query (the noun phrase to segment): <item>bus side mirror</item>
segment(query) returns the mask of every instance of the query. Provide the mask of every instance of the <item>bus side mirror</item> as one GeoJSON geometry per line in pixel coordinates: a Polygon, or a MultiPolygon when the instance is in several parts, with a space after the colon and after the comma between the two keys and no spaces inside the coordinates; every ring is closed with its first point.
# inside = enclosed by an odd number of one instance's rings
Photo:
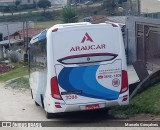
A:
{"type": "Polygon", "coordinates": [[[28,53],[24,54],[24,62],[28,62],[29,58],[28,59],[28,54],[26,54],[28,53]]]}

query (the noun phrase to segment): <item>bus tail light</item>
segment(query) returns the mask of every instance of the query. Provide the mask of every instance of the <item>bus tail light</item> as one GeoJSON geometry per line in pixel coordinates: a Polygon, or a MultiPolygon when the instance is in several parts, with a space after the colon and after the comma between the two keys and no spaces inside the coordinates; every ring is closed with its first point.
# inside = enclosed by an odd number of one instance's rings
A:
{"type": "Polygon", "coordinates": [[[112,25],[114,27],[118,27],[118,25],[114,24],[113,22],[112,25]]]}
{"type": "Polygon", "coordinates": [[[55,102],[55,107],[58,108],[62,108],[59,102],[55,102]]]}
{"type": "Polygon", "coordinates": [[[53,32],[57,32],[58,30],[58,28],[56,28],[51,31],[53,32]]]}
{"type": "Polygon", "coordinates": [[[128,97],[128,95],[124,95],[126,96],[123,96],[123,98],[122,102],[127,101],[128,97]]]}
{"type": "Polygon", "coordinates": [[[52,79],[51,77],[51,94],[53,98],[60,100],[62,100],[62,98],[60,94],[59,87],[58,86],[57,77],[53,77],[52,79]]]}
{"type": "Polygon", "coordinates": [[[128,90],[128,76],[126,71],[122,70],[122,84],[120,93],[124,93],[125,92],[128,90]]]}

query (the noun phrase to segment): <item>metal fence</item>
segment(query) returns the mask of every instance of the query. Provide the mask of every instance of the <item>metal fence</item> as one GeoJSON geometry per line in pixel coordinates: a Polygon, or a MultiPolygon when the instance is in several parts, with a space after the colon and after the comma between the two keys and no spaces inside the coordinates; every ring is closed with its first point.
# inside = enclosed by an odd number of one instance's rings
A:
{"type": "Polygon", "coordinates": [[[137,21],[136,26],[136,30],[137,46],[137,59],[143,61],[147,64],[149,68],[155,68],[159,69],[160,67],[160,24],[156,24],[142,23],[138,23],[137,21]]]}

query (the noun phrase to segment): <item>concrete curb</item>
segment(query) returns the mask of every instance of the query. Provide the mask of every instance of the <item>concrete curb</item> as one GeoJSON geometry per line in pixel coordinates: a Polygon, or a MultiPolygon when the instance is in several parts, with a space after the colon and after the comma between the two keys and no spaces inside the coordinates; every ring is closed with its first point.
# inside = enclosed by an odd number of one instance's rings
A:
{"type": "Polygon", "coordinates": [[[135,89],[130,96],[130,99],[134,97],[137,93],[140,93],[146,89],[152,86],[156,83],[160,82],[160,70],[157,70],[157,71],[147,76],[143,81],[138,84],[138,85],[135,89]]]}

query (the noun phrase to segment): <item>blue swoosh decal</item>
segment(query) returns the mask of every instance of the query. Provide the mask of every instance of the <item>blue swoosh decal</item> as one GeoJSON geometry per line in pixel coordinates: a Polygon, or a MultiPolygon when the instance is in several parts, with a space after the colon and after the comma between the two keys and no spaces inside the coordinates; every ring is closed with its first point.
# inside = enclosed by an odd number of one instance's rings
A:
{"type": "Polygon", "coordinates": [[[111,90],[99,84],[96,79],[96,73],[99,66],[84,66],[82,67],[67,67],[63,68],[59,74],[58,79],[59,84],[63,89],[67,91],[71,91],[82,90],[82,94],[79,95],[84,96],[94,98],[109,100],[114,100],[118,98],[119,96],[119,92],[111,90]]]}

